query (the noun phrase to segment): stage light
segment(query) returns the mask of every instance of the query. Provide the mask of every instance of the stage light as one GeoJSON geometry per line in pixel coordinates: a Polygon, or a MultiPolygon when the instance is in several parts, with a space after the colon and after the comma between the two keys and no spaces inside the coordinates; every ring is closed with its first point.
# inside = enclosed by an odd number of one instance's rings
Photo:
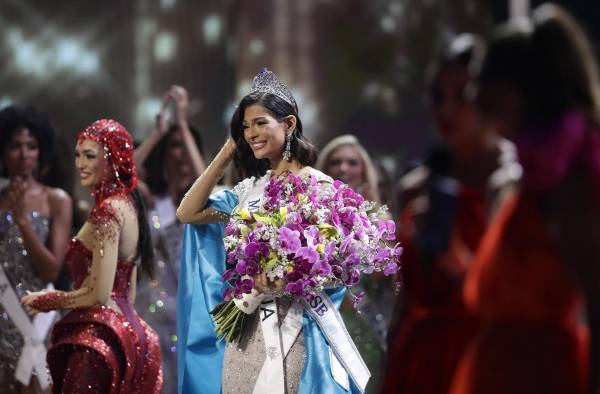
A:
{"type": "Polygon", "coordinates": [[[156,60],[164,62],[168,61],[173,59],[175,55],[177,47],[177,38],[174,33],[168,32],[160,32],[156,37],[154,41],[154,55],[156,60]]]}
{"type": "Polygon", "coordinates": [[[217,15],[212,14],[206,17],[202,24],[202,29],[204,40],[207,45],[212,45],[218,42],[221,36],[223,28],[223,24],[221,18],[217,15]]]}
{"type": "Polygon", "coordinates": [[[174,7],[176,3],[176,0],[161,0],[160,3],[161,9],[166,10],[170,9],[174,7]]]}
{"type": "Polygon", "coordinates": [[[55,60],[57,67],[69,67],[77,62],[82,52],[80,47],[76,41],[71,39],[65,39],[60,42],[57,46],[55,53],[55,60]]]}
{"type": "Polygon", "coordinates": [[[262,54],[265,50],[265,45],[263,40],[256,38],[250,41],[249,47],[250,53],[257,56],[262,54]]]}
{"type": "Polygon", "coordinates": [[[381,28],[384,32],[389,33],[393,32],[396,28],[396,22],[392,16],[386,15],[381,19],[380,24],[381,28]]]}

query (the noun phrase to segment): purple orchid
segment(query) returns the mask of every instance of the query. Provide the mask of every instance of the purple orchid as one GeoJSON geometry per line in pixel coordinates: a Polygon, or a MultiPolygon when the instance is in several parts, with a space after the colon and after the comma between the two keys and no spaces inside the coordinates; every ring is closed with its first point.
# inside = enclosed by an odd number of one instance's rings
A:
{"type": "Polygon", "coordinates": [[[301,246],[300,235],[300,231],[291,230],[287,227],[280,227],[278,234],[278,241],[280,241],[281,248],[286,254],[295,253],[299,250],[301,246]]]}

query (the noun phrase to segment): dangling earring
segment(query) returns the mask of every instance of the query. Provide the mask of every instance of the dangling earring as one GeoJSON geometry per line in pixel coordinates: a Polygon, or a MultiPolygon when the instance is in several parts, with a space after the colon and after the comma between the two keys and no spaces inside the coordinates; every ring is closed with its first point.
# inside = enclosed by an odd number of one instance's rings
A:
{"type": "Polygon", "coordinates": [[[290,160],[291,162],[291,141],[293,133],[293,130],[291,133],[287,134],[286,139],[286,144],[285,149],[283,153],[283,159],[289,162],[290,160]]]}

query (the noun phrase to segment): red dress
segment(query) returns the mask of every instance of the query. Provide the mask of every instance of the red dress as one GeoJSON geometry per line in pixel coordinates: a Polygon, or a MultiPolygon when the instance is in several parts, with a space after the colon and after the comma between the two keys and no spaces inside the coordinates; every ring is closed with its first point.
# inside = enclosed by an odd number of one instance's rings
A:
{"type": "Polygon", "coordinates": [[[465,300],[486,322],[472,346],[461,363],[453,384],[452,394],[501,394],[509,393],[580,394],[586,392],[587,358],[587,332],[582,320],[582,297],[565,262],[560,259],[556,244],[551,241],[535,204],[535,199],[526,193],[507,201],[482,242],[481,248],[465,283],[465,300]]]}
{"type": "Polygon", "coordinates": [[[468,312],[462,300],[463,279],[471,260],[472,252],[476,250],[486,224],[486,213],[484,200],[481,194],[465,188],[458,197],[455,220],[451,231],[448,250],[436,257],[428,272],[412,241],[415,224],[415,215],[413,210],[409,209],[403,213],[400,219],[400,239],[404,247],[402,275],[405,297],[402,321],[390,343],[388,362],[382,393],[421,393],[434,394],[447,392],[457,365],[469,340],[474,336],[477,328],[477,321],[468,312]]]}
{"type": "Polygon", "coordinates": [[[550,191],[565,187],[563,181],[572,174],[589,183],[589,191],[600,198],[600,134],[581,112],[571,111],[566,113],[554,124],[533,125],[520,134],[517,143],[520,161],[523,167],[523,191],[506,202],[486,234],[465,282],[465,299],[468,305],[484,322],[482,329],[458,368],[451,394],[508,393],[581,394],[588,392],[589,347],[588,330],[583,318],[583,296],[567,263],[561,257],[557,240],[553,238],[540,210],[545,195],[550,191]]]}
{"type": "MultiPolygon", "coordinates": [[[[118,261],[111,297],[123,312],[119,314],[107,306],[98,306],[74,309],[55,325],[51,338],[51,347],[48,352],[47,359],[53,382],[53,392],[58,393],[103,393],[120,394],[131,393],[148,394],[159,393],[162,385],[162,374],[159,341],[156,334],[144,321],[140,319],[129,301],[130,278],[134,264],[118,261]]],[[[86,277],[91,266],[92,254],[79,240],[73,238],[65,258],[76,288],[79,288],[86,277]]]]}

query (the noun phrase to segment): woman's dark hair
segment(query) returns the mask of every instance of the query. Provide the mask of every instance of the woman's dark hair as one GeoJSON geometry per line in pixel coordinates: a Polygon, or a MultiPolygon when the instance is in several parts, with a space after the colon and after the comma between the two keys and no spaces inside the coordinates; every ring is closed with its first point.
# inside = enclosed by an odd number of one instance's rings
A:
{"type": "Polygon", "coordinates": [[[141,267],[144,274],[148,275],[151,279],[154,278],[155,265],[154,262],[154,254],[150,232],[150,228],[147,219],[147,210],[141,193],[138,187],[131,194],[134,202],[137,214],[139,231],[138,246],[138,256],[141,260],[141,267]]]}
{"type": "Polygon", "coordinates": [[[51,159],[48,165],[40,170],[39,180],[49,186],[62,189],[70,196],[74,196],[75,184],[75,167],[73,164],[73,157],[72,150],[63,135],[57,133],[55,140],[51,159]]]}
{"type": "Polygon", "coordinates": [[[523,20],[509,23],[500,27],[494,35],[482,64],[479,79],[481,84],[490,83],[507,84],[516,89],[523,99],[525,117],[532,119],[551,119],[561,115],[567,109],[577,109],[583,111],[597,123],[600,119],[600,85],[598,75],[598,68],[590,44],[583,31],[574,18],[559,6],[551,4],[545,4],[535,9],[530,24],[526,24],[523,20]]]}
{"type": "Polygon", "coordinates": [[[453,37],[443,44],[434,63],[429,66],[426,75],[426,82],[429,94],[431,95],[431,99],[436,103],[439,99],[439,79],[441,71],[454,66],[461,66],[466,68],[470,68],[474,60],[480,56],[484,49],[483,41],[476,35],[468,33],[464,33],[453,37]]]}
{"type": "MultiPolygon", "coordinates": [[[[172,125],[165,136],[161,139],[151,152],[144,164],[144,166],[146,173],[145,181],[152,193],[156,195],[161,195],[167,192],[168,183],[164,169],[165,165],[165,158],[170,139],[175,132],[179,130],[179,125],[172,125]]],[[[190,125],[189,128],[195,143],[198,149],[202,154],[203,151],[203,142],[200,132],[190,125]]]]}
{"type": "Polygon", "coordinates": [[[253,176],[263,176],[270,167],[270,162],[266,159],[257,160],[253,152],[244,137],[243,120],[246,108],[251,106],[257,104],[263,107],[275,118],[280,122],[284,120],[287,116],[292,115],[296,117],[296,124],[291,142],[291,150],[292,158],[296,159],[301,164],[307,166],[312,166],[316,162],[317,156],[317,150],[303,135],[302,123],[295,108],[284,100],[275,95],[268,93],[255,92],[244,97],[240,102],[232,117],[230,125],[230,133],[237,146],[233,159],[236,169],[242,178],[253,176]]]}
{"type": "MultiPolygon", "coordinates": [[[[0,155],[2,155],[13,137],[20,129],[27,128],[37,141],[39,148],[39,170],[46,168],[50,163],[54,146],[54,142],[55,130],[51,124],[47,115],[33,107],[29,106],[18,106],[14,105],[5,108],[0,111],[0,155]]],[[[2,175],[7,176],[6,169],[2,167],[2,175]]]]}

